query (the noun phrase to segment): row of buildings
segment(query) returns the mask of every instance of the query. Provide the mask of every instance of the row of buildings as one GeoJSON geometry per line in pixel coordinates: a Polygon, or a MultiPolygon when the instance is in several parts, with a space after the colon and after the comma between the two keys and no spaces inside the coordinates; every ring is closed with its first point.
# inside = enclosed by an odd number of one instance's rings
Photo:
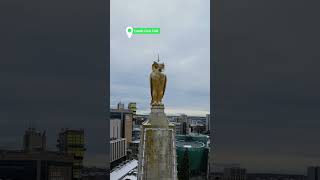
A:
{"type": "MultiPolygon", "coordinates": [[[[136,103],[128,103],[127,109],[123,103],[119,103],[116,108],[110,110],[110,142],[111,152],[110,157],[111,171],[115,171],[119,166],[123,166],[123,161],[138,159],[138,149],[140,141],[140,125],[148,119],[148,115],[137,114],[137,108],[136,103]]],[[[210,142],[209,140],[210,126],[210,114],[203,117],[195,116],[188,116],[183,114],[176,116],[167,116],[168,120],[175,125],[176,129],[175,130],[177,142],[177,152],[178,156],[177,162],[181,164],[182,158],[181,158],[187,146],[189,155],[192,160],[191,169],[191,174],[201,179],[207,178],[208,172],[208,158],[210,142]]]]}
{"type": "MultiPolygon", "coordinates": [[[[190,179],[203,179],[226,180],[320,180],[320,167],[308,167],[307,176],[303,175],[264,174],[247,173],[246,169],[235,166],[229,167],[225,167],[222,171],[214,172],[214,168],[210,161],[213,158],[210,153],[210,140],[209,135],[214,131],[210,129],[210,115],[208,114],[204,117],[192,116],[183,115],[167,116],[168,120],[176,126],[176,137],[177,155],[178,157],[177,162],[181,164],[182,157],[187,147],[190,163],[190,179]]],[[[148,119],[148,115],[136,114],[137,110],[136,103],[129,103],[126,108],[123,103],[119,103],[116,109],[111,109],[110,127],[111,147],[111,160],[112,168],[117,169],[117,166],[125,166],[124,160],[128,160],[137,159],[138,149],[140,141],[140,125],[148,119]]]]}
{"type": "Polygon", "coordinates": [[[0,179],[12,179],[35,180],[81,180],[81,170],[83,167],[83,160],[85,149],[84,144],[84,130],[82,129],[78,130],[62,129],[57,138],[57,151],[47,151],[46,132],[39,133],[35,128],[29,128],[25,133],[23,137],[23,148],[20,150],[0,150],[0,179]]]}

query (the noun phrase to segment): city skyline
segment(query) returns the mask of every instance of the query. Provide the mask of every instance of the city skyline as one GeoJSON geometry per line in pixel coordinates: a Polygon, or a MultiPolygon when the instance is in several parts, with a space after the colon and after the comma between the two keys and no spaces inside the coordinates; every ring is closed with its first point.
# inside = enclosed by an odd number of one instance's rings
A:
{"type": "MultiPolygon", "coordinates": [[[[210,114],[210,112],[198,110],[191,110],[191,109],[186,112],[184,112],[184,109],[166,109],[166,114],[169,116],[181,116],[179,115],[195,116],[206,117],[207,114],[210,114]]],[[[137,114],[146,115],[148,115],[150,112],[150,110],[141,110],[137,109],[137,114]]],[[[127,104],[121,101],[117,102],[119,103],[123,103],[125,109],[128,109],[127,104]]],[[[118,104],[114,105],[110,105],[110,108],[113,109],[117,109],[117,106],[118,104]]],[[[139,108],[138,104],[137,107],[138,108],[139,108]]],[[[130,100],[129,104],[131,102],[130,100]]]]}

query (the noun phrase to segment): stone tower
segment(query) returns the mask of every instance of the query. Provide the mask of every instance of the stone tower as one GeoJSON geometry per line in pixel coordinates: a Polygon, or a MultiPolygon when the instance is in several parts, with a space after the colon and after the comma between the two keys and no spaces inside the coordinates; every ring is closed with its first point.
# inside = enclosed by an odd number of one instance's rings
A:
{"type": "Polygon", "coordinates": [[[164,64],[162,65],[156,66],[154,61],[153,67],[153,71],[150,76],[152,101],[151,102],[151,112],[147,121],[142,125],[141,134],[141,138],[139,147],[139,151],[138,176],[138,180],[177,180],[176,156],[175,135],[175,128],[174,124],[168,122],[166,115],[164,112],[164,106],[161,102],[163,96],[165,91],[166,81],[166,76],[161,72],[164,68],[164,64]]]}
{"type": "Polygon", "coordinates": [[[175,135],[175,127],[173,124],[169,123],[164,112],[164,106],[154,106],[151,108],[151,112],[149,116],[149,120],[142,125],[141,138],[139,149],[138,179],[139,180],[177,180],[176,158],[175,135]]]}

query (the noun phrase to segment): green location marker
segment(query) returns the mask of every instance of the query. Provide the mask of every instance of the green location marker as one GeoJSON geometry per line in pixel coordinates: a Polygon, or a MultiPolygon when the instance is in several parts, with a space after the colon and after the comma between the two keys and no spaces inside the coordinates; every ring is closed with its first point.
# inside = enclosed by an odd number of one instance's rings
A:
{"type": "Polygon", "coordinates": [[[126,29],[126,31],[128,38],[131,38],[133,34],[138,34],[136,35],[143,34],[160,34],[160,28],[140,28],[142,27],[135,28],[128,26],[126,29]]]}
{"type": "Polygon", "coordinates": [[[133,28],[131,27],[127,27],[126,30],[128,38],[132,38],[131,37],[133,33],[133,28]]]}

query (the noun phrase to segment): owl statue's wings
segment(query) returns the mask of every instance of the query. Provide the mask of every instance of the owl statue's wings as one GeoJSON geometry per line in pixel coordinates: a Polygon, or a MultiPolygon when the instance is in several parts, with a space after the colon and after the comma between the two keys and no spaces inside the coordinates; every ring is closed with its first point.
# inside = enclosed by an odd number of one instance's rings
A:
{"type": "Polygon", "coordinates": [[[152,78],[151,73],[149,78],[150,80],[150,88],[151,92],[150,90],[151,98],[151,102],[153,102],[153,93],[152,95],[153,89],[152,78]]]}
{"type": "Polygon", "coordinates": [[[163,97],[166,89],[167,78],[165,74],[164,76],[164,80],[163,91],[162,97],[163,97]]]}

